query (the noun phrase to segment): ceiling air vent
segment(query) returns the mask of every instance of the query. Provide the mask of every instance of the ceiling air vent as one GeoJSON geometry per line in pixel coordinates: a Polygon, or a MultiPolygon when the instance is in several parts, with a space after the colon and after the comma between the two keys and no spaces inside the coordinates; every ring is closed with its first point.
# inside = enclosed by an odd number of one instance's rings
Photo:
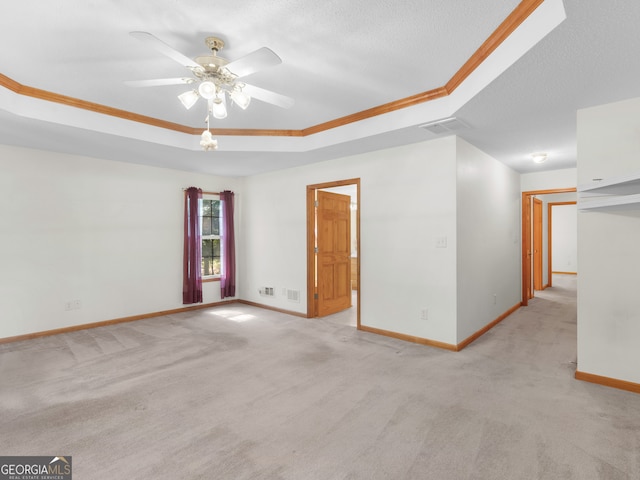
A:
{"type": "Polygon", "coordinates": [[[462,129],[468,128],[468,125],[454,117],[450,117],[448,118],[442,119],[421,125],[418,127],[428,131],[434,134],[454,133],[455,132],[462,129]]]}

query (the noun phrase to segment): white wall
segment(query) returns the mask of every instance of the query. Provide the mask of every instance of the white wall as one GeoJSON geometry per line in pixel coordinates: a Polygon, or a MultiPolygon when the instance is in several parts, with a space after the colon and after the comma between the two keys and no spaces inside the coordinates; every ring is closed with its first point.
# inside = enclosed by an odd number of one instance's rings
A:
{"type": "MultiPolygon", "coordinates": [[[[194,185],[210,191],[226,189],[237,190],[238,184],[236,180],[56,153],[0,145],[0,338],[160,311],[182,307],[182,266],[183,188],[194,185]],[[80,300],[81,309],[65,311],[65,302],[80,300]]],[[[204,303],[220,300],[219,282],[204,285],[204,303]]]]}
{"type": "Polygon", "coordinates": [[[521,175],[521,192],[530,191],[545,190],[577,187],[577,171],[574,167],[569,169],[565,169],[531,173],[521,175]]]}
{"type": "MultiPolygon", "coordinates": [[[[363,325],[456,345],[519,301],[519,187],[516,173],[454,136],[241,179],[230,179],[0,145],[0,260],[3,268],[0,277],[0,338],[181,307],[183,188],[194,184],[210,192],[229,188],[236,192],[239,298],[302,313],[306,313],[306,185],[353,178],[361,178],[361,317],[363,325]],[[300,290],[300,302],[292,302],[282,295],[283,288],[300,290]],[[273,286],[277,295],[272,298],[259,295],[261,286],[273,286]],[[65,301],[81,300],[80,310],[64,311],[65,301]],[[437,248],[436,239],[446,238],[446,248],[437,248]],[[423,309],[428,309],[427,321],[420,318],[423,309]]],[[[205,304],[219,300],[219,283],[205,283],[205,304]]]]}
{"type": "MultiPolygon", "coordinates": [[[[638,276],[640,271],[640,252],[638,248],[640,236],[640,211],[630,211],[625,213],[583,212],[578,213],[578,260],[580,267],[578,282],[578,370],[584,372],[636,383],[640,383],[640,301],[638,276]]],[[[578,184],[588,183],[593,179],[634,173],[640,171],[640,98],[578,111],[578,184]]]]}
{"type": "Polygon", "coordinates": [[[247,178],[244,190],[243,237],[245,257],[241,295],[244,299],[302,313],[306,311],[306,185],[353,178],[361,178],[361,253],[361,319],[363,325],[449,343],[456,343],[456,183],[455,136],[431,141],[359,155],[247,178]],[[272,298],[259,296],[260,286],[273,286],[278,292],[285,288],[301,290],[301,303],[294,303],[281,296],[272,298]],[[447,248],[435,248],[435,239],[440,236],[447,236],[447,248]],[[428,321],[420,320],[420,310],[428,308],[428,321]]]}
{"type": "Polygon", "coordinates": [[[520,239],[520,175],[514,171],[458,137],[457,144],[457,272],[458,298],[457,303],[458,319],[457,344],[485,326],[521,300],[520,239]]]}
{"type": "Polygon", "coordinates": [[[567,272],[578,273],[577,252],[577,209],[576,205],[555,205],[551,207],[552,209],[552,264],[550,268],[552,272],[567,272]]]}

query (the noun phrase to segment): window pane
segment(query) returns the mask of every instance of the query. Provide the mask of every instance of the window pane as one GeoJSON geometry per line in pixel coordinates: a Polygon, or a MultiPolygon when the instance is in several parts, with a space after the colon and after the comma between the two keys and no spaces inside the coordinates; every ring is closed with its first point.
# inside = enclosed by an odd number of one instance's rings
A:
{"type": "Polygon", "coordinates": [[[212,275],[218,275],[220,274],[220,270],[219,266],[220,260],[217,258],[212,258],[211,261],[211,269],[212,275]]]}
{"type": "Polygon", "coordinates": [[[205,216],[210,216],[212,211],[211,200],[202,200],[202,215],[205,216]]]}
{"type": "Polygon", "coordinates": [[[202,257],[202,276],[221,275],[221,262],[220,258],[210,257],[202,257]]]}
{"type": "Polygon", "coordinates": [[[202,217],[202,235],[211,235],[212,233],[212,218],[210,217],[202,217]]]}
{"type": "Polygon", "coordinates": [[[218,275],[221,274],[220,239],[204,239],[202,242],[202,276],[218,275]]]}
{"type": "Polygon", "coordinates": [[[202,257],[213,257],[213,240],[209,239],[204,239],[202,242],[202,257]]]}
{"type": "MultiPolygon", "coordinates": [[[[221,274],[221,247],[219,239],[203,239],[202,244],[202,275],[205,276],[217,275],[221,274]]],[[[220,200],[203,199],[201,205],[201,233],[203,236],[214,235],[220,235],[220,208],[221,204],[220,200]]]]}
{"type": "Polygon", "coordinates": [[[208,258],[203,257],[202,260],[202,276],[208,276],[213,274],[212,261],[213,259],[210,257],[206,257],[208,258]]]}

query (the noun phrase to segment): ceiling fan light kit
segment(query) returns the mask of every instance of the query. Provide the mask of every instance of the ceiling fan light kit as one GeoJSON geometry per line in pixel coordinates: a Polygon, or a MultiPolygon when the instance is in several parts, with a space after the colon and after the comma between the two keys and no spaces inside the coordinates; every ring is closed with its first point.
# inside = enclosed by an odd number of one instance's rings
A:
{"type": "Polygon", "coordinates": [[[214,99],[210,100],[211,104],[209,110],[213,116],[217,119],[223,119],[227,117],[226,100],[224,96],[219,96],[214,99]]]}
{"type": "Polygon", "coordinates": [[[217,149],[217,141],[212,138],[209,129],[209,117],[212,116],[217,119],[227,118],[227,106],[226,97],[243,110],[247,109],[251,102],[252,96],[262,101],[284,108],[289,108],[294,104],[293,99],[261,88],[245,84],[237,80],[267,67],[282,63],[280,57],[268,48],[263,47],[241,58],[231,62],[216,55],[225,46],[224,41],[217,37],[206,37],[205,42],[212,54],[197,57],[193,60],[183,55],[148,32],[130,32],[132,36],[149,44],[158,51],[189,69],[195,78],[158,79],[126,82],[128,85],[138,87],[183,84],[191,85],[198,83],[197,87],[177,95],[180,102],[188,110],[196,104],[199,98],[207,99],[207,129],[202,133],[200,144],[206,151],[217,149]]]}
{"type": "Polygon", "coordinates": [[[241,109],[246,110],[250,104],[251,98],[249,95],[242,91],[242,89],[235,88],[234,90],[230,92],[230,96],[234,103],[240,107],[241,109]]]}
{"type": "Polygon", "coordinates": [[[181,101],[184,107],[188,110],[198,101],[199,95],[197,91],[191,90],[178,95],[179,100],[181,101]]]}
{"type": "Polygon", "coordinates": [[[212,82],[207,80],[200,83],[198,88],[198,92],[202,98],[208,99],[212,99],[217,94],[217,90],[216,85],[212,82]]]}

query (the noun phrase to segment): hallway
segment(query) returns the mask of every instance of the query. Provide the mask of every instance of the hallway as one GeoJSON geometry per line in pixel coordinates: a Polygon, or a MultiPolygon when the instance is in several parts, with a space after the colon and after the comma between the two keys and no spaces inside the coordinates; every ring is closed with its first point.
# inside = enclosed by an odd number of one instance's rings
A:
{"type": "Polygon", "coordinates": [[[566,372],[572,379],[575,372],[577,328],[576,298],[577,275],[553,274],[553,286],[542,291],[535,291],[535,298],[530,300],[528,307],[522,307],[467,348],[492,340],[492,345],[498,350],[493,354],[511,362],[531,363],[532,367],[559,375],[566,372]]]}

